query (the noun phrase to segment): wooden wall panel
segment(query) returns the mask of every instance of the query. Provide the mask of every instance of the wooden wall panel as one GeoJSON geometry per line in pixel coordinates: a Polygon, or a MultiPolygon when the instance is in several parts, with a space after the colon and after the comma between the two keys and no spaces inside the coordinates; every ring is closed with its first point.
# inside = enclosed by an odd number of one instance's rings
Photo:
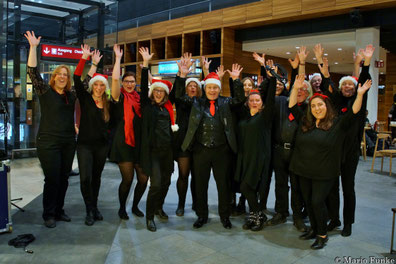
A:
{"type": "Polygon", "coordinates": [[[389,111],[393,103],[393,95],[396,94],[396,54],[388,53],[387,55],[386,66],[386,70],[385,91],[385,95],[379,96],[378,109],[378,120],[383,121],[387,123],[389,111]]]}
{"type": "Polygon", "coordinates": [[[151,39],[152,37],[151,38],[152,29],[152,25],[145,25],[147,26],[139,27],[138,30],[138,35],[139,41],[143,39],[145,40],[147,39],[151,39]]]}
{"type": "Polygon", "coordinates": [[[198,29],[202,28],[202,15],[197,15],[193,16],[187,17],[184,18],[184,22],[183,31],[186,32],[196,31],[198,29]]]}
{"type": "Polygon", "coordinates": [[[269,20],[272,18],[273,8],[272,4],[273,0],[264,0],[257,3],[253,3],[248,5],[245,10],[246,14],[246,23],[253,23],[257,21],[269,20]]]}
{"type": "Polygon", "coordinates": [[[124,38],[123,42],[137,42],[138,38],[138,30],[137,28],[133,28],[131,29],[125,30],[124,33],[124,38]]]}
{"type": "Polygon", "coordinates": [[[240,5],[240,6],[223,9],[223,27],[228,26],[236,25],[240,24],[244,24],[246,19],[246,8],[244,5],[240,5]]]}
{"type": "Polygon", "coordinates": [[[178,18],[180,19],[175,19],[170,21],[170,23],[168,23],[166,27],[167,29],[167,35],[176,35],[181,34],[183,33],[184,19],[185,18],[178,18]]]}
{"type": "Polygon", "coordinates": [[[151,32],[151,38],[157,38],[166,36],[167,32],[167,24],[169,24],[168,22],[166,23],[157,23],[152,25],[151,32]]]}
{"type": "Polygon", "coordinates": [[[274,0],[273,3],[273,16],[284,16],[292,14],[293,15],[297,15],[301,13],[302,8],[301,4],[301,0],[274,0]]]}
{"type": "Polygon", "coordinates": [[[217,28],[221,26],[223,21],[223,11],[221,10],[217,10],[215,11],[209,12],[202,14],[202,21],[203,19],[201,26],[203,30],[215,28],[217,28]]]}
{"type": "Polygon", "coordinates": [[[315,11],[328,8],[335,8],[336,4],[336,0],[302,0],[302,10],[303,12],[309,10],[315,10],[315,11]]]}
{"type": "Polygon", "coordinates": [[[336,0],[336,4],[337,6],[350,7],[354,7],[364,5],[370,5],[374,4],[374,0],[358,0],[354,1],[346,0],[336,0]]]}

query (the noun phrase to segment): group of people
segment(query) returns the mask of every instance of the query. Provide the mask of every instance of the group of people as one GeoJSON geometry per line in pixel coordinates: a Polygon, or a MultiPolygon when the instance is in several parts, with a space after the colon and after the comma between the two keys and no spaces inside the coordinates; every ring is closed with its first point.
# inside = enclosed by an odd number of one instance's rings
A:
{"type": "Polygon", "coordinates": [[[145,216],[148,231],[156,231],[155,215],[164,220],[169,219],[163,207],[171,181],[175,160],[178,165],[177,189],[179,200],[176,215],[183,217],[190,173],[193,208],[198,218],[192,226],[199,229],[208,222],[208,184],[212,170],[218,193],[218,211],[223,228],[233,228],[230,219],[235,193],[240,192],[242,209],[246,199],[250,208],[242,229],[257,231],[264,227],[284,223],[289,213],[289,178],[291,189],[291,204],[294,226],[302,232],[301,239],[315,239],[311,249],[323,249],[328,239],[327,232],[341,225],[339,217],[339,179],[341,175],[344,198],[344,219],[343,236],[351,235],[355,209],[354,179],[358,162],[367,101],[367,91],[371,86],[369,67],[374,48],[370,45],[356,53],[354,75],[341,78],[338,87],[331,81],[327,59],[319,43],[314,49],[320,73],[313,74],[310,81],[305,81],[305,63],[308,53],[304,46],[299,49],[294,59],[289,60],[292,70],[291,81],[287,87],[287,73],[282,66],[255,53],[252,58],[260,64],[262,77],[258,86],[250,77],[239,80],[243,69],[240,64],[233,64],[230,71],[221,66],[214,72],[209,72],[210,61],[202,58],[203,80],[188,78],[193,62],[191,54],[185,53],[177,63],[179,68],[174,83],[152,78],[149,71],[149,63],[153,56],[147,47],[138,49],[143,61],[141,76],[140,92],[136,91],[136,74],[126,71],[121,77],[120,66],[123,51],[118,45],[114,45],[115,62],[110,86],[106,76],[95,72],[102,55],[86,45],[82,46],[83,54],[73,75],[75,91],[71,91],[71,72],[67,66],[61,65],[55,69],[48,84],[43,81],[37,69],[36,49],[41,41],[32,31],[25,34],[30,44],[28,63],[28,73],[40,100],[41,118],[37,141],[38,156],[45,176],[43,199],[45,227],[54,228],[57,221],[71,221],[63,209],[69,174],[76,148],[80,174],[82,195],[86,206],[85,225],[92,225],[103,218],[98,208],[98,198],[102,173],[107,157],[118,164],[122,178],[119,188],[119,218],[129,220],[126,204],[135,172],[137,177],[131,213],[139,217],[145,216]],[[268,221],[265,211],[272,171],[275,175],[276,214],[268,221]],[[77,97],[80,103],[81,119],[76,143],[74,123],[74,105],[77,97]],[[231,97],[221,96],[223,75],[229,73],[231,97]],[[150,182],[145,215],[137,206],[146,189],[148,178],[150,182]],[[91,67],[85,79],[81,80],[83,68],[91,56],[91,67]],[[304,223],[304,211],[309,215],[310,229],[304,223]],[[110,130],[113,135],[110,143],[110,130]]]}

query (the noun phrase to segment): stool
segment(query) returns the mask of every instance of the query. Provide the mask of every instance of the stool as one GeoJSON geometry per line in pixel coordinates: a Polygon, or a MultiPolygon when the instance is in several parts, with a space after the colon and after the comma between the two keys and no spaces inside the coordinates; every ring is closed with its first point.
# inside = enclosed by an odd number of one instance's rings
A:
{"type": "Polygon", "coordinates": [[[393,208],[391,209],[393,213],[392,231],[391,244],[390,254],[396,253],[395,249],[394,251],[393,248],[394,234],[395,222],[395,218],[396,208],[393,208]]]}

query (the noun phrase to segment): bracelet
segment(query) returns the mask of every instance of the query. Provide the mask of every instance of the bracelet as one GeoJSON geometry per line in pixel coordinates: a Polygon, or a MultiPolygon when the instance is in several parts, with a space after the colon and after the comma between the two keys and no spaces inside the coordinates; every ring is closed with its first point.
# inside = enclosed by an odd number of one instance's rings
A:
{"type": "Polygon", "coordinates": [[[305,64],[306,63],[301,63],[298,65],[304,66],[305,64]]]}
{"type": "Polygon", "coordinates": [[[92,65],[96,67],[98,67],[98,65],[92,62],[92,65]]]}

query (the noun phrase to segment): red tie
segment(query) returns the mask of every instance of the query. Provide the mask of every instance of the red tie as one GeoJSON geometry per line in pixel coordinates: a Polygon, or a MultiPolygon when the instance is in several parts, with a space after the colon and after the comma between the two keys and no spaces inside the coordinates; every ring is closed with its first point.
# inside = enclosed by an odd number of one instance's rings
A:
{"type": "Polygon", "coordinates": [[[213,117],[215,114],[215,102],[216,101],[212,100],[210,102],[210,112],[213,117]]]}

